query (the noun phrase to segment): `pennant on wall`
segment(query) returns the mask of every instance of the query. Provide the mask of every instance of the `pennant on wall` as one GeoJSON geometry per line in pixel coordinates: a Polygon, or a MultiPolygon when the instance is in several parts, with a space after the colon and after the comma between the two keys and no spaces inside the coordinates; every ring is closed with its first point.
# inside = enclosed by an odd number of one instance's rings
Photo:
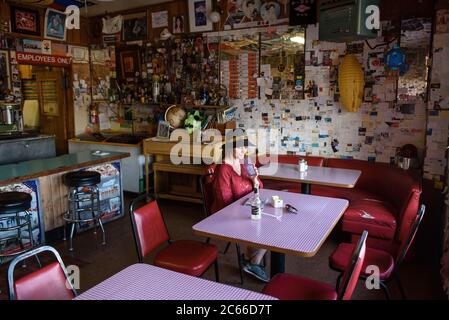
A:
{"type": "Polygon", "coordinates": [[[290,14],[289,25],[294,26],[298,25],[317,24],[317,0],[290,0],[290,14]]]}

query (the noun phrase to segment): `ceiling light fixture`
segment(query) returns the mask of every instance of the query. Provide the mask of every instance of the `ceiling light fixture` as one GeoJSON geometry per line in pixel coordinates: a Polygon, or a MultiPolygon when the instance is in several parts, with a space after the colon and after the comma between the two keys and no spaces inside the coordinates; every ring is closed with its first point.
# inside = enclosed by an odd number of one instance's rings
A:
{"type": "Polygon", "coordinates": [[[293,42],[300,44],[305,44],[305,38],[301,36],[294,36],[290,38],[290,41],[293,42]]]}

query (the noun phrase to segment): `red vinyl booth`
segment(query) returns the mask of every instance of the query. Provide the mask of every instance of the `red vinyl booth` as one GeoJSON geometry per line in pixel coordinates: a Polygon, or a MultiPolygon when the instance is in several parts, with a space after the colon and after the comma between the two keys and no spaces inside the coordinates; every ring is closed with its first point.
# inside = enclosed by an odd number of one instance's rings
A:
{"type": "MultiPolygon", "coordinates": [[[[396,256],[397,248],[405,239],[409,232],[419,207],[420,196],[422,192],[420,182],[407,171],[384,164],[358,160],[338,159],[325,159],[317,157],[287,156],[279,156],[278,163],[296,164],[300,158],[304,158],[310,166],[322,166],[345,169],[360,170],[362,174],[354,189],[350,189],[312,185],[311,189],[313,195],[346,199],[351,203],[342,219],[342,230],[352,234],[352,243],[356,242],[364,229],[369,232],[368,246],[385,250],[396,256]]],[[[300,192],[300,185],[296,183],[268,180],[264,180],[264,188],[278,190],[287,190],[291,192],[300,192]]]]}

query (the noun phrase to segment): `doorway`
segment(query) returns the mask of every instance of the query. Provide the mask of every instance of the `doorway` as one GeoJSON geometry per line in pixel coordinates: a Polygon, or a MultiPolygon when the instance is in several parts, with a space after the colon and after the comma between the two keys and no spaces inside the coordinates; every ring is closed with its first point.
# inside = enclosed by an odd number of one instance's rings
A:
{"type": "Polygon", "coordinates": [[[64,154],[68,153],[68,139],[72,137],[73,133],[73,110],[69,111],[69,93],[67,89],[68,70],[60,67],[34,66],[21,65],[19,69],[21,73],[22,84],[24,95],[24,106],[23,110],[24,118],[24,127],[26,131],[31,131],[42,134],[55,136],[56,151],[58,155],[64,154]]]}

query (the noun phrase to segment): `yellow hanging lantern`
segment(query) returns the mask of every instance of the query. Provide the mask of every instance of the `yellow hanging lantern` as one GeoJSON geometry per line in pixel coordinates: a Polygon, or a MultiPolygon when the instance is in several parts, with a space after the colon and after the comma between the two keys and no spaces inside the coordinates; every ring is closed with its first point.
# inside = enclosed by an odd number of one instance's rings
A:
{"type": "Polygon", "coordinates": [[[345,108],[350,112],[357,112],[361,105],[363,101],[365,81],[364,80],[364,73],[361,65],[354,54],[349,54],[344,57],[339,69],[339,73],[338,80],[340,95],[340,101],[345,108]]]}

